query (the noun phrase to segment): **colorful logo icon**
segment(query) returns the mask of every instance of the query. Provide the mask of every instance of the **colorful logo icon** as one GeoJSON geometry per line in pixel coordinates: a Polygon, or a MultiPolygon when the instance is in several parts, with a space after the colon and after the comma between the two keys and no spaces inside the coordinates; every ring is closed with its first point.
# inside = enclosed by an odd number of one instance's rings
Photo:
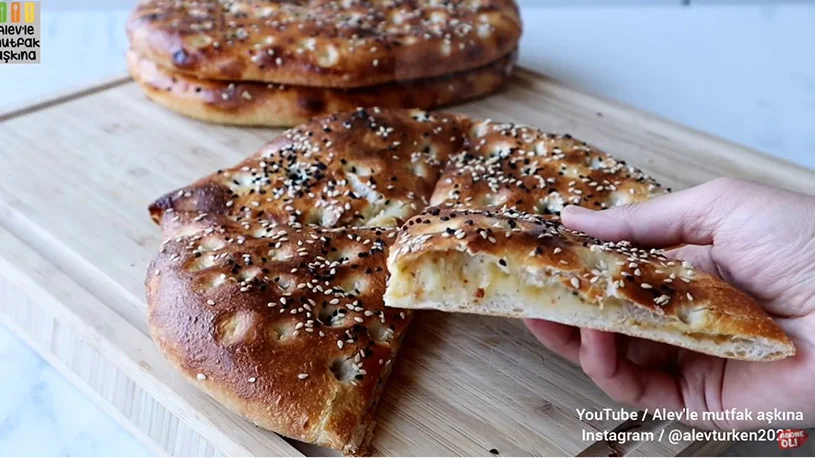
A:
{"type": "Polygon", "coordinates": [[[0,0],[0,64],[35,63],[40,63],[40,15],[41,1],[18,1],[0,0]]]}
{"type": "Polygon", "coordinates": [[[21,19],[21,12],[20,3],[18,2],[12,2],[11,5],[11,22],[14,23],[19,23],[21,19]]]}
{"type": "Polygon", "coordinates": [[[24,19],[25,23],[35,23],[36,8],[34,2],[25,2],[24,5],[24,19]]]}
{"type": "Polygon", "coordinates": [[[11,2],[10,4],[2,0],[0,0],[0,23],[4,23],[9,22],[14,23],[18,23],[22,22],[32,24],[36,22],[36,6],[35,2],[11,2]]]}

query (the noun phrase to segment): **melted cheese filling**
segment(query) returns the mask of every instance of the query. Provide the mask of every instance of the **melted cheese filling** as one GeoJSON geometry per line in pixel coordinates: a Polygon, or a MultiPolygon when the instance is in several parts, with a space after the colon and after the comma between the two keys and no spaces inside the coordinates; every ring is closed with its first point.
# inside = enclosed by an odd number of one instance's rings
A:
{"type": "Polygon", "coordinates": [[[706,333],[703,329],[705,319],[702,313],[693,313],[683,318],[665,316],[629,302],[616,296],[616,288],[608,287],[602,303],[593,304],[585,301],[556,274],[547,270],[510,269],[499,264],[497,258],[484,255],[471,255],[460,252],[429,252],[407,262],[402,262],[392,274],[386,296],[386,305],[410,308],[438,308],[443,310],[498,315],[512,315],[547,319],[573,325],[605,328],[612,330],[632,329],[649,330],[716,344],[724,342],[746,343],[750,340],[728,335],[706,333]]]}

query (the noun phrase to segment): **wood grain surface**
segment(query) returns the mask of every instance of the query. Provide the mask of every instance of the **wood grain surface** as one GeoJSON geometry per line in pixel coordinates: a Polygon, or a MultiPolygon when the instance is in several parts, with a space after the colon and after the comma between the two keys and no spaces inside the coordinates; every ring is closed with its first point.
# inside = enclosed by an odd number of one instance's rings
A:
{"type": "MultiPolygon", "coordinates": [[[[0,307],[4,320],[73,381],[101,394],[94,399],[112,406],[117,418],[157,448],[169,454],[313,455],[324,451],[282,439],[227,412],[173,372],[148,337],[145,319],[144,269],[160,242],[160,234],[147,215],[146,206],[155,198],[216,169],[234,164],[280,132],[272,129],[246,129],[209,125],[179,117],[150,103],[129,80],[115,81],[0,115],[0,275],[31,311],[21,314],[18,307],[0,307]],[[56,327],[76,345],[88,347],[101,370],[84,371],[54,343],[56,327]],[[161,410],[157,421],[135,420],[131,407],[148,398],[161,410]],[[105,395],[112,384],[121,394],[105,395]]],[[[503,455],[594,455],[599,454],[664,455],[718,453],[727,444],[668,443],[594,444],[582,442],[580,430],[609,430],[621,426],[614,422],[579,422],[575,408],[617,407],[575,367],[544,350],[517,320],[423,312],[412,326],[378,412],[374,453],[388,455],[487,455],[494,447],[503,455]]],[[[455,110],[497,120],[519,122],[558,132],[568,132],[648,171],[665,184],[680,189],[723,175],[745,177],[799,191],[815,194],[815,173],[607,101],[600,100],[528,72],[519,71],[510,88],[492,97],[455,110]]],[[[665,424],[648,424],[634,427],[663,428],[665,424]]]]}

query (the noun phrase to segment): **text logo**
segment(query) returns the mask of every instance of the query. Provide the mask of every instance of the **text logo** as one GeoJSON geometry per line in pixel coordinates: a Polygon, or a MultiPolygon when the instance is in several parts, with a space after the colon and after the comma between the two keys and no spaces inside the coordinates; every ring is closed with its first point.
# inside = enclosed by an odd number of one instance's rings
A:
{"type": "Polygon", "coordinates": [[[778,443],[779,449],[792,449],[800,447],[805,444],[808,438],[808,434],[805,430],[795,429],[787,429],[779,431],[778,436],[778,443]]]}
{"type": "Polygon", "coordinates": [[[41,2],[37,1],[23,2],[0,0],[0,64],[9,63],[40,63],[40,58],[41,2]]]}

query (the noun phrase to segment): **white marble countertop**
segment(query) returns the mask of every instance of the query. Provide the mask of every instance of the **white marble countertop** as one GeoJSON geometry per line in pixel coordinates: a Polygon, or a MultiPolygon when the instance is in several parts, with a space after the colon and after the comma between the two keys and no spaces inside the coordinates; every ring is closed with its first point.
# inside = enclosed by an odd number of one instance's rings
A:
{"type": "MultiPolygon", "coordinates": [[[[587,91],[623,102],[804,166],[815,167],[815,5],[769,3],[761,5],[679,7],[675,2],[656,2],[672,6],[649,6],[524,8],[525,32],[521,48],[521,64],[587,91]]],[[[14,336],[0,326],[0,370],[3,374],[4,395],[0,399],[0,455],[146,455],[150,453],[14,336]]],[[[49,2],[43,2],[43,64],[18,66],[0,65],[0,107],[22,103],[125,72],[123,53],[127,45],[122,29],[128,10],[111,8],[90,10],[49,9],[49,2]]],[[[740,444],[730,454],[778,454],[776,444],[740,444]]],[[[130,0],[116,0],[117,7],[130,0]]]]}

